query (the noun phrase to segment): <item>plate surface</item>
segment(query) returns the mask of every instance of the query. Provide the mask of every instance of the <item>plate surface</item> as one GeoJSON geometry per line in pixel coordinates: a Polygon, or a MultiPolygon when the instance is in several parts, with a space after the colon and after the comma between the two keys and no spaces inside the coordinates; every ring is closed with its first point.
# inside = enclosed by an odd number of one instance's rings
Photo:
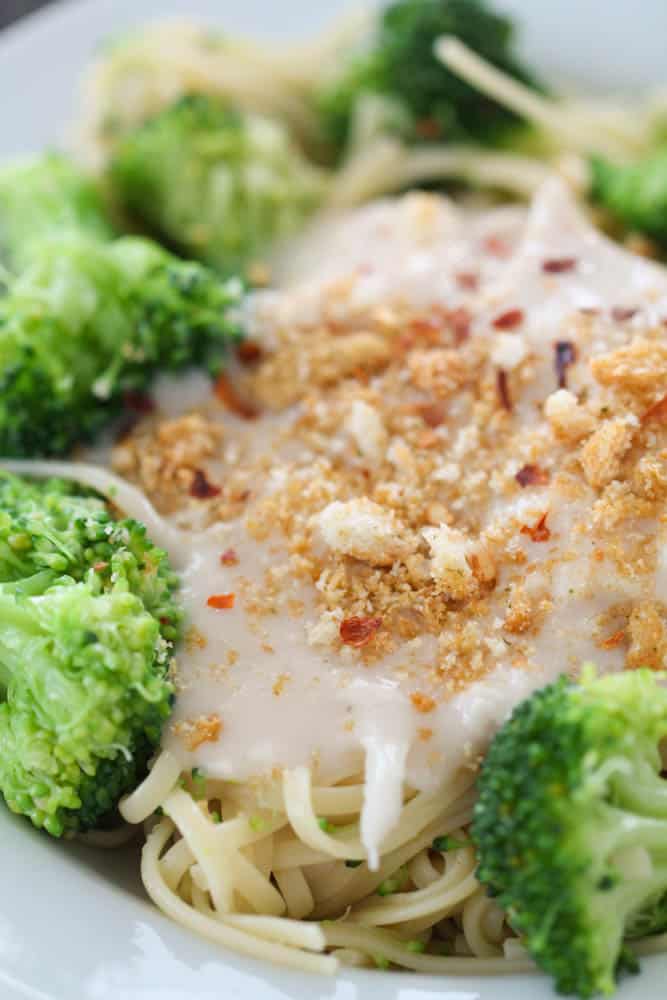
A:
{"type": "MultiPolygon", "coordinates": [[[[145,898],[138,880],[137,850],[109,853],[52,842],[0,808],[0,838],[3,846],[2,889],[0,896],[0,998],[38,1000],[551,1000],[554,994],[541,976],[443,979],[405,974],[345,972],[334,981],[290,972],[221,952],[165,919],[145,898]]],[[[257,36],[294,37],[305,34],[353,0],[281,0],[113,0],[71,0],[0,35],[0,156],[34,150],[64,141],[75,113],[77,85],[82,69],[101,40],[139,22],[167,13],[193,14],[257,36]]],[[[664,38],[667,33],[667,4],[662,0],[615,0],[614,5],[597,0],[504,0],[502,6],[520,16],[531,61],[548,75],[599,88],[627,89],[667,81],[664,69],[664,38]]],[[[667,975],[667,956],[644,961],[642,976],[625,982],[618,1000],[663,1000],[667,975]]]]}

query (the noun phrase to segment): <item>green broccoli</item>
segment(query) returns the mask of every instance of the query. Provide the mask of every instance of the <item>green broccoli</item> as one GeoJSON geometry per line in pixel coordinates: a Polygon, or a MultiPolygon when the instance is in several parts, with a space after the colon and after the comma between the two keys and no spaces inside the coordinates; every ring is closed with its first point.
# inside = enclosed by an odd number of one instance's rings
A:
{"type": "Polygon", "coordinates": [[[157,370],[175,370],[198,362],[217,372],[230,342],[240,333],[230,311],[239,303],[242,289],[237,279],[224,282],[200,264],[181,261],[150,241],[130,236],[105,244],[74,233],[60,238],[44,239],[34,246],[30,263],[12,283],[0,304],[0,455],[19,457],[64,454],[77,442],[90,440],[121,408],[124,394],[143,389],[157,370]]]}
{"type": "Polygon", "coordinates": [[[146,528],[134,519],[113,520],[104,500],[91,491],[60,479],[30,482],[0,470],[0,584],[40,579],[45,587],[64,575],[76,582],[84,581],[92,571],[107,590],[118,575],[126,578],[132,592],[138,595],[147,609],[158,620],[164,640],[173,641],[179,636],[181,618],[172,600],[178,584],[178,578],[170,568],[164,552],[154,547],[146,535],[146,528]]]}
{"type": "Polygon", "coordinates": [[[93,828],[112,816],[121,796],[134,788],[146,772],[147,762],[158,744],[163,721],[168,717],[173,695],[167,673],[172,643],[180,636],[181,614],[173,596],[178,582],[168,565],[165,554],[151,544],[142,525],[130,520],[113,521],[102,500],[59,479],[34,484],[1,472],[0,477],[0,788],[10,808],[56,837],[93,828]]]}
{"type": "Polygon", "coordinates": [[[339,155],[345,148],[360,100],[369,95],[379,96],[385,101],[384,126],[396,131],[409,141],[471,142],[495,145],[506,139],[509,130],[516,130],[519,119],[450,72],[434,55],[434,42],[443,35],[457,36],[471,48],[500,69],[531,86],[538,87],[535,79],[521,64],[513,51],[514,27],[509,19],[492,11],[483,0],[396,0],[378,17],[372,37],[367,39],[363,49],[354,53],[323,85],[317,98],[324,133],[334,153],[339,155]]]}
{"type": "Polygon", "coordinates": [[[662,686],[664,678],[645,670],[598,678],[587,668],[578,686],[564,678],[525,700],[495,737],[482,768],[472,830],[479,855],[478,876],[500,903],[536,961],[552,976],[559,991],[585,997],[612,992],[618,972],[635,960],[624,940],[667,929],[667,786],[661,776],[660,742],[667,737],[667,689],[662,686]]]}
{"type": "Polygon", "coordinates": [[[64,157],[57,154],[48,154],[10,163],[0,169],[0,263],[12,271],[22,268],[29,259],[32,246],[42,238],[72,231],[88,233],[90,237],[105,240],[112,238],[112,229],[105,216],[102,200],[95,186],[64,157]]]}
{"type": "Polygon", "coordinates": [[[274,241],[297,230],[320,202],[326,187],[326,175],[306,161],[291,143],[285,127],[278,122],[232,110],[214,98],[199,95],[184,97],[121,139],[115,151],[110,170],[111,186],[123,209],[157,237],[187,255],[200,259],[224,274],[242,270],[259,261],[274,241]]]}
{"type": "Polygon", "coordinates": [[[663,146],[640,161],[626,165],[617,165],[602,157],[596,156],[591,158],[591,197],[594,202],[607,210],[612,218],[621,223],[625,228],[645,234],[663,247],[667,249],[667,146],[663,146]]]}

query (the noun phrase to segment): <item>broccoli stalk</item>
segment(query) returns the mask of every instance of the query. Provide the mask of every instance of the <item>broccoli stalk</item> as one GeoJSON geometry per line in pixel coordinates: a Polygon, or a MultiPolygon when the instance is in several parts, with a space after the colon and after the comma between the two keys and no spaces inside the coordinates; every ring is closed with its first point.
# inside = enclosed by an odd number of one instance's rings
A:
{"type": "Polygon", "coordinates": [[[385,103],[384,126],[399,133],[409,141],[472,142],[493,145],[503,142],[520,121],[515,116],[451,73],[435,56],[434,43],[443,35],[455,36],[498,68],[533,87],[537,87],[534,77],[523,67],[513,51],[514,27],[509,19],[492,11],[483,0],[395,0],[377,19],[372,37],[323,83],[317,98],[323,131],[336,157],[344,150],[362,100],[370,95],[382,98],[385,103]]]}
{"type": "Polygon", "coordinates": [[[109,172],[113,189],[124,210],[161,240],[187,255],[202,260],[226,275],[248,267],[261,259],[274,241],[297,230],[319,203],[327,186],[326,175],[306,162],[290,140],[283,124],[233,110],[213,98],[197,95],[183,98],[119,140],[109,172]]]}
{"type": "Polygon", "coordinates": [[[158,370],[176,370],[191,364],[204,364],[215,373],[221,366],[229,344],[239,332],[230,310],[240,302],[242,287],[236,279],[225,282],[199,264],[180,261],[151,241],[128,237],[104,244],[79,234],[44,239],[34,245],[30,262],[0,301],[0,454],[10,457],[65,454],[76,442],[89,440],[120,411],[125,393],[144,389],[158,370]]]}
{"type": "Polygon", "coordinates": [[[523,702],[493,740],[482,769],[472,831],[479,854],[478,877],[496,897],[537,962],[552,976],[559,991],[584,997],[613,992],[617,973],[629,963],[624,940],[667,929],[667,785],[661,777],[660,743],[667,735],[667,691],[659,678],[645,670],[597,679],[587,668],[578,686],[562,679],[523,702]]]}
{"type": "Polygon", "coordinates": [[[607,210],[611,217],[627,228],[647,235],[661,246],[667,249],[667,146],[663,146],[642,160],[628,165],[617,165],[602,157],[597,156],[591,158],[591,197],[594,202],[607,210]]]}
{"type": "Polygon", "coordinates": [[[164,553],[152,546],[142,526],[131,520],[113,522],[102,500],[55,479],[34,485],[3,473],[0,479],[0,788],[10,808],[56,837],[95,827],[112,815],[121,796],[139,784],[160,737],[161,728],[170,711],[173,689],[167,677],[172,642],[180,635],[181,614],[173,599],[177,580],[169,568],[164,553]]]}
{"type": "Polygon", "coordinates": [[[54,153],[9,163],[0,169],[0,263],[11,271],[18,270],[28,262],[34,244],[45,237],[71,232],[87,233],[91,238],[106,240],[112,238],[113,232],[106,218],[101,197],[94,185],[64,157],[54,153]]]}

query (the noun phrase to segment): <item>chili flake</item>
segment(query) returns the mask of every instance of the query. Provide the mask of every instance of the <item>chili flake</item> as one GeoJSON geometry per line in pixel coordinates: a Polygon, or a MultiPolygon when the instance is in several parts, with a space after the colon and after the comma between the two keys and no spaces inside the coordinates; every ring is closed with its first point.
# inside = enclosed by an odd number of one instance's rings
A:
{"type": "Polygon", "coordinates": [[[573,257],[565,257],[561,258],[554,258],[543,261],[542,265],[542,269],[545,273],[554,274],[564,273],[574,270],[577,265],[577,260],[573,257]]]}
{"type": "Polygon", "coordinates": [[[644,414],[642,418],[642,423],[646,423],[652,420],[655,420],[662,423],[667,423],[667,394],[651,406],[644,414]]]}
{"type": "Polygon", "coordinates": [[[483,242],[482,247],[484,251],[493,256],[504,258],[509,256],[510,252],[510,247],[507,241],[496,235],[489,235],[483,242]]]}
{"type": "Polygon", "coordinates": [[[227,409],[243,419],[250,420],[256,419],[259,414],[258,409],[249,401],[241,397],[232,383],[226,375],[220,374],[216,380],[214,387],[214,393],[227,409]]]}
{"type": "Polygon", "coordinates": [[[636,307],[614,307],[611,312],[612,319],[617,322],[623,322],[631,319],[637,314],[638,310],[636,307]]]}
{"type": "Polygon", "coordinates": [[[461,272],[455,275],[455,279],[459,287],[464,290],[473,291],[477,290],[479,285],[479,277],[476,273],[470,272],[461,272]]]}
{"type": "Polygon", "coordinates": [[[554,361],[558,384],[559,388],[564,389],[567,385],[567,370],[569,366],[575,363],[577,355],[575,345],[570,341],[564,341],[555,342],[555,359],[554,361]]]}
{"type": "Polygon", "coordinates": [[[549,481],[549,472],[534,464],[526,464],[515,475],[516,480],[522,488],[532,485],[546,485],[549,481]]]}
{"type": "Polygon", "coordinates": [[[356,648],[360,648],[368,644],[375,636],[382,625],[383,621],[382,617],[357,617],[355,616],[342,621],[339,628],[339,634],[343,643],[356,648]]]}
{"type": "Polygon", "coordinates": [[[620,629],[606,639],[599,643],[600,648],[607,650],[617,648],[623,641],[625,637],[625,629],[620,629]]]}
{"type": "Polygon", "coordinates": [[[469,338],[472,319],[470,312],[463,307],[459,307],[448,312],[446,319],[447,324],[453,335],[455,344],[458,346],[469,338]]]}
{"type": "Polygon", "coordinates": [[[493,327],[500,330],[511,330],[521,325],[524,319],[524,311],[518,308],[513,308],[498,315],[492,322],[493,327]]]}
{"type": "Polygon", "coordinates": [[[259,362],[263,356],[263,352],[261,347],[256,341],[246,340],[239,345],[237,349],[237,356],[240,362],[245,365],[253,365],[259,362]]]}
{"type": "Polygon", "coordinates": [[[212,608],[221,610],[234,608],[235,598],[235,593],[228,593],[226,594],[219,594],[210,596],[207,601],[207,605],[212,608]]]}
{"type": "Polygon", "coordinates": [[[546,524],[548,512],[545,512],[533,526],[522,525],[521,530],[521,534],[529,535],[532,541],[536,543],[541,542],[545,542],[549,540],[551,536],[550,530],[546,524]]]}
{"type": "Polygon", "coordinates": [[[204,471],[200,469],[195,469],[189,490],[189,495],[197,499],[209,499],[218,496],[221,492],[221,488],[209,482],[204,471]]]}
{"type": "Polygon", "coordinates": [[[155,408],[155,404],[153,400],[149,395],[138,390],[126,390],[123,395],[123,403],[126,408],[137,413],[146,414],[154,412],[155,408]]]}
{"type": "Polygon", "coordinates": [[[417,408],[417,412],[427,426],[434,429],[440,426],[444,421],[446,414],[446,409],[445,404],[441,401],[437,401],[433,403],[418,404],[417,408]]]}
{"type": "Polygon", "coordinates": [[[512,412],[512,402],[509,390],[507,372],[503,369],[499,369],[497,373],[497,386],[498,396],[502,407],[508,412],[512,412]]]}
{"type": "Polygon", "coordinates": [[[231,566],[239,564],[239,558],[236,552],[233,548],[230,548],[221,554],[220,559],[221,564],[227,566],[231,566]]]}

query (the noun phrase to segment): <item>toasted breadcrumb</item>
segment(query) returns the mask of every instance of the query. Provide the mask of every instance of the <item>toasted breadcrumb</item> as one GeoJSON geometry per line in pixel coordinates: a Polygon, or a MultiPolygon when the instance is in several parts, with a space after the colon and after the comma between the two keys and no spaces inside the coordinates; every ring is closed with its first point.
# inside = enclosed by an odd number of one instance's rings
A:
{"type": "Polygon", "coordinates": [[[591,486],[600,490],[620,475],[623,458],[631,446],[633,437],[633,430],[623,418],[617,418],[603,423],[582,447],[580,454],[580,461],[587,479],[591,486]]]}

